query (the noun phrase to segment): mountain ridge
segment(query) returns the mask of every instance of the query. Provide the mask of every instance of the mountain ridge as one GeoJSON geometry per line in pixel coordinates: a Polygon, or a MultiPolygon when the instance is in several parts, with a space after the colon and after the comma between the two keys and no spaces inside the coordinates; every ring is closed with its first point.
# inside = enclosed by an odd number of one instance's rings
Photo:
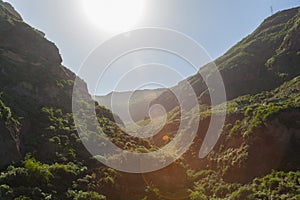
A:
{"type": "MultiPolygon", "coordinates": [[[[216,59],[215,62],[223,78],[226,91],[227,99],[230,100],[240,95],[251,93],[252,94],[260,92],[264,90],[269,90],[274,88],[296,76],[300,74],[297,68],[300,62],[297,53],[299,50],[299,43],[297,35],[299,31],[299,7],[291,9],[279,12],[268,18],[251,34],[239,42],[231,48],[222,56],[216,59]],[[297,49],[293,49],[294,54],[289,56],[289,60],[284,60],[292,65],[282,69],[279,59],[284,58],[284,51],[275,52],[286,44],[288,40],[285,36],[293,37],[295,44],[292,46],[297,49]],[[247,74],[247,76],[241,76],[238,74],[247,74]]],[[[202,76],[199,73],[186,79],[190,83],[199,99],[200,104],[210,104],[209,94],[207,92],[207,88],[202,76]]],[[[160,103],[166,107],[168,112],[178,105],[174,97],[170,92],[166,92],[152,102],[153,104],[160,103]]],[[[200,68],[201,73],[208,77],[210,73],[209,64],[200,68]]],[[[180,83],[171,89],[175,90],[179,90],[183,87],[180,83]]],[[[286,49],[290,53],[292,49],[286,49]]]]}
{"type": "Polygon", "coordinates": [[[155,99],[162,93],[166,90],[164,89],[159,89],[159,88],[154,90],[150,89],[138,90],[131,92],[133,91],[123,92],[112,92],[104,96],[95,96],[94,99],[101,105],[117,113],[121,118],[123,114],[124,114],[123,120],[122,120],[124,123],[131,122],[131,119],[136,122],[144,119],[149,117],[149,106],[151,102],[155,99]],[[128,116],[123,113],[126,113],[127,109],[129,109],[130,117],[128,120],[128,116]],[[124,103],[124,102],[128,102],[128,105],[124,103]]]}

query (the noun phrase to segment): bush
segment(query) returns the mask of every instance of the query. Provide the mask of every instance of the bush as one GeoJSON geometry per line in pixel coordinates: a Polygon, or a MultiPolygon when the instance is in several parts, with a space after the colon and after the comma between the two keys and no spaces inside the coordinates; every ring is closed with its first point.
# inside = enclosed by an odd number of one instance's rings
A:
{"type": "Polygon", "coordinates": [[[230,198],[232,200],[250,200],[255,199],[254,197],[254,193],[252,189],[247,187],[248,186],[244,186],[244,187],[239,188],[237,191],[233,192],[230,198]]]}
{"type": "Polygon", "coordinates": [[[208,200],[208,198],[202,193],[198,191],[194,191],[196,192],[192,192],[189,196],[190,199],[193,200],[208,200]]]}
{"type": "Polygon", "coordinates": [[[68,192],[70,197],[74,200],[106,200],[106,197],[96,192],[90,191],[86,192],[82,191],[70,191],[68,192]]]}
{"type": "Polygon", "coordinates": [[[14,198],[14,200],[31,200],[31,198],[26,196],[22,196],[24,195],[14,198]]]}
{"type": "Polygon", "coordinates": [[[13,193],[13,189],[9,186],[5,184],[1,185],[0,186],[0,199],[11,198],[13,193]]]}
{"type": "Polygon", "coordinates": [[[29,174],[33,179],[34,181],[43,183],[47,183],[54,177],[50,170],[49,165],[45,164],[43,164],[37,161],[33,158],[27,158],[24,162],[24,168],[28,170],[29,174]]]}
{"type": "Polygon", "coordinates": [[[268,186],[270,190],[274,190],[278,188],[279,187],[280,179],[275,177],[270,179],[269,178],[268,185],[268,186]]]}

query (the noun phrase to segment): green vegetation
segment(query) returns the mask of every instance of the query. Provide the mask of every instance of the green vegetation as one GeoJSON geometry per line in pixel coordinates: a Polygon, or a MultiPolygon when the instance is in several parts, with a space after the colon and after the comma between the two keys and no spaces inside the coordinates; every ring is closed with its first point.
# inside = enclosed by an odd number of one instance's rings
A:
{"type": "MultiPolygon", "coordinates": [[[[85,148],[81,141],[93,141],[96,149],[103,147],[103,136],[107,137],[115,144],[126,151],[143,152],[154,151],[167,143],[161,139],[165,135],[172,139],[180,124],[181,112],[169,91],[165,91],[155,102],[165,103],[168,111],[167,123],[157,135],[149,140],[132,137],[122,130],[123,122],[109,110],[95,103],[95,116],[89,116],[84,119],[82,129],[86,131],[79,137],[74,122],[72,111],[72,94],[75,75],[61,65],[61,59],[56,47],[44,38],[44,34],[27,26],[10,5],[0,0],[0,37],[5,38],[0,45],[0,89],[2,93],[0,100],[0,199],[11,200],[43,199],[48,200],[72,199],[79,200],[142,200],[189,199],[193,200],[224,199],[240,200],[251,199],[300,199],[300,142],[299,137],[300,119],[299,34],[299,12],[296,8],[275,15],[269,18],[253,33],[244,39],[216,61],[223,76],[229,99],[226,111],[223,102],[211,111],[207,89],[202,78],[196,75],[188,79],[199,97],[201,120],[198,133],[191,147],[183,156],[167,167],[152,173],[138,174],[123,173],[105,166],[95,159],[109,159],[104,155],[92,156],[85,148]],[[227,114],[225,125],[218,142],[210,154],[202,159],[198,159],[198,153],[203,141],[210,119],[211,112],[227,114]],[[97,133],[101,129],[103,134],[97,133]]],[[[82,98],[79,111],[83,114],[85,110],[91,106],[88,102],[92,102],[85,84],[82,80],[81,85],[82,98]]],[[[208,65],[200,69],[209,76],[211,72],[208,65]]],[[[124,161],[119,155],[110,157],[111,161],[124,161]]],[[[138,123],[145,126],[150,121],[147,117],[138,123]]],[[[200,115],[192,108],[192,118],[200,115]]],[[[189,132],[188,125],[185,131],[189,132]]]]}
{"type": "Polygon", "coordinates": [[[104,199],[104,196],[95,192],[85,191],[87,186],[80,186],[76,183],[85,178],[88,169],[78,163],[59,164],[61,163],[46,164],[42,163],[31,157],[27,156],[23,163],[18,166],[10,166],[0,174],[0,195],[1,199],[11,199],[25,197],[32,199],[92,199],[90,198],[99,199],[104,199]]]}
{"type": "Polygon", "coordinates": [[[211,172],[209,176],[203,177],[197,182],[195,184],[190,195],[190,199],[200,200],[205,199],[228,199],[233,200],[272,199],[286,199],[284,200],[293,199],[298,199],[300,194],[300,185],[299,180],[300,176],[300,172],[289,172],[287,173],[279,171],[277,172],[273,171],[273,172],[266,176],[261,178],[255,178],[251,183],[243,185],[239,184],[233,184],[225,183],[220,180],[217,175],[211,172]]]}

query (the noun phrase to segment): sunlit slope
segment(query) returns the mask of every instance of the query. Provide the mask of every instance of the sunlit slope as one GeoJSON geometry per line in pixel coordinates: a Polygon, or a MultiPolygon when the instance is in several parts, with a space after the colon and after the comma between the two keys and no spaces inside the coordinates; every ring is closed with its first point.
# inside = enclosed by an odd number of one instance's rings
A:
{"type": "MultiPolygon", "coordinates": [[[[300,12],[299,7],[279,12],[265,20],[255,31],[231,48],[222,56],[214,61],[222,75],[226,89],[227,98],[230,100],[244,94],[254,94],[263,91],[273,89],[277,87],[284,82],[300,74],[300,26],[300,12]]],[[[198,95],[200,104],[210,104],[209,93],[201,75],[197,74],[187,79],[193,87],[195,92],[198,95]]],[[[175,97],[169,92],[165,92],[152,103],[161,103],[169,110],[173,109],[177,104],[175,97]]],[[[209,65],[201,67],[200,71],[205,75],[205,78],[209,78],[210,70],[209,65]]],[[[179,84],[173,88],[179,91],[184,87],[179,84]]]]}

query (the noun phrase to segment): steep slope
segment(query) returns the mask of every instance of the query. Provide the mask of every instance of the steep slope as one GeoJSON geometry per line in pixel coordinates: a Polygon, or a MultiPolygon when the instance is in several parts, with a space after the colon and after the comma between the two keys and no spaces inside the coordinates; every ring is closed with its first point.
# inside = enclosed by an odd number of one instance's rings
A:
{"type": "MultiPolygon", "coordinates": [[[[192,147],[184,157],[189,165],[197,170],[204,169],[214,169],[220,172],[222,178],[227,181],[238,182],[247,182],[258,176],[262,176],[273,170],[299,170],[300,164],[297,157],[299,150],[299,98],[300,50],[299,40],[300,36],[300,11],[298,7],[290,10],[280,12],[269,18],[254,32],[231,49],[223,56],[216,61],[224,80],[229,101],[227,110],[220,110],[214,112],[227,112],[226,122],[221,137],[211,154],[203,160],[198,160],[198,153],[209,125],[211,112],[209,105],[210,101],[204,81],[198,74],[188,79],[193,86],[195,91],[199,96],[201,115],[199,126],[198,135],[192,147]]],[[[151,103],[163,104],[170,111],[167,123],[154,140],[158,142],[163,135],[167,135],[171,138],[176,134],[180,120],[180,111],[176,104],[176,100],[169,90],[151,103]]],[[[201,69],[209,76],[210,70],[208,64],[201,69]]],[[[173,89],[180,90],[185,86],[180,84],[173,89]]]]}
{"type": "Polygon", "coordinates": [[[5,104],[1,99],[0,102],[0,131],[1,133],[0,138],[1,144],[0,142],[1,150],[0,156],[1,164],[5,165],[10,164],[12,160],[17,160],[21,158],[20,145],[20,122],[12,116],[11,109],[7,106],[5,104]]]}
{"type": "Polygon", "coordinates": [[[283,170],[287,171],[300,169],[299,155],[300,151],[300,85],[300,78],[299,76],[269,92],[264,92],[254,95],[250,95],[242,96],[228,102],[227,119],[223,133],[217,145],[211,155],[207,158],[213,167],[215,167],[222,172],[224,179],[230,181],[239,181],[246,182],[255,178],[266,174],[274,170],[283,170]]]}
{"type": "MultiPolygon", "coordinates": [[[[149,199],[155,199],[161,196],[168,197],[163,199],[234,199],[238,200],[253,199],[293,199],[293,197],[300,194],[300,183],[295,180],[299,177],[300,163],[299,159],[300,147],[300,75],[290,81],[286,82],[279,87],[271,91],[259,93],[255,95],[249,95],[241,96],[228,102],[228,109],[223,111],[221,106],[216,112],[227,112],[227,116],[224,128],[218,142],[211,153],[205,158],[199,160],[198,153],[209,124],[211,111],[208,109],[202,109],[200,126],[197,137],[195,139],[193,144],[179,161],[179,165],[174,164],[165,169],[149,174],[144,175],[146,182],[150,182],[155,190],[157,195],[149,199]]],[[[161,132],[161,134],[169,134],[170,138],[174,137],[171,133],[176,132],[178,121],[176,117],[172,116],[168,123],[161,132]]]]}
{"type": "MultiPolygon", "coordinates": [[[[7,3],[0,1],[0,94],[0,199],[95,199],[104,200],[106,194],[111,199],[119,199],[120,194],[126,194],[126,191],[114,192],[118,188],[113,184],[116,179],[121,183],[125,183],[129,177],[133,180],[131,186],[141,197],[144,186],[142,178],[136,175],[125,175],[120,178],[120,173],[104,166],[93,157],[85,148],[77,133],[72,112],[72,96],[75,74],[60,64],[62,60],[56,46],[45,38],[44,34],[25,23],[17,12],[7,3]]],[[[131,138],[122,131],[115,122],[122,123],[111,111],[95,103],[90,96],[86,85],[83,81],[79,81],[79,92],[83,98],[82,102],[87,101],[95,104],[95,111],[99,125],[110,139],[119,146],[127,150],[134,149],[145,151],[152,148],[147,142],[135,138],[131,138]]]]}
{"type": "Polygon", "coordinates": [[[66,110],[70,110],[70,106],[67,102],[71,96],[71,86],[75,76],[75,75],[60,64],[62,60],[59,54],[57,47],[51,42],[44,38],[44,34],[32,28],[22,21],[20,17],[8,3],[1,3],[0,21],[1,29],[0,36],[1,42],[0,46],[1,60],[1,91],[8,95],[13,95],[18,102],[25,104],[24,99],[30,99],[29,103],[31,103],[30,108],[36,104],[51,105],[57,105],[61,104],[66,110]],[[65,98],[59,98],[60,96],[65,98]]]}
{"type": "MultiPolygon", "coordinates": [[[[273,89],[288,80],[300,74],[300,58],[299,54],[300,50],[299,40],[300,36],[300,12],[298,7],[292,9],[280,12],[268,18],[251,34],[238,43],[222,56],[214,61],[215,62],[223,78],[224,83],[228,100],[230,100],[244,94],[254,94],[263,91],[273,89]]],[[[210,99],[206,85],[199,73],[187,79],[194,89],[199,98],[199,102],[205,104],[210,104],[210,99]]],[[[175,98],[170,92],[166,92],[152,102],[164,105],[169,111],[178,105],[175,98]]],[[[200,69],[206,78],[211,72],[209,64],[200,69]]],[[[173,88],[180,91],[185,85],[179,84],[173,88]]]]}
{"type": "MultiPolygon", "coordinates": [[[[60,64],[62,60],[60,56],[57,48],[53,43],[48,41],[41,32],[34,29],[27,25],[8,3],[4,3],[0,2],[0,38],[1,42],[0,47],[0,90],[2,93],[2,98],[5,103],[11,110],[20,122],[19,133],[19,145],[12,144],[11,148],[19,146],[19,160],[27,152],[31,152],[39,146],[45,128],[41,124],[41,109],[44,107],[50,107],[59,108],[66,112],[71,112],[72,85],[75,75],[60,64]]],[[[7,164],[4,160],[9,161],[17,160],[15,156],[10,157],[7,153],[7,158],[0,161],[0,165],[7,164]]],[[[86,87],[82,91],[88,95],[86,87]]]]}
{"type": "MultiPolygon", "coordinates": [[[[25,23],[17,12],[7,3],[0,1],[0,62],[0,86],[1,98],[4,110],[8,109],[13,115],[18,124],[15,128],[18,132],[18,141],[13,141],[10,135],[5,132],[1,135],[4,141],[11,141],[0,147],[4,153],[9,149],[15,149],[10,152],[18,152],[13,156],[9,156],[12,154],[2,154],[0,162],[0,166],[16,161],[24,157],[26,153],[34,153],[37,158],[46,160],[50,158],[55,159],[56,149],[49,140],[55,135],[51,125],[55,119],[60,118],[67,114],[72,112],[72,96],[75,74],[66,68],[61,64],[62,60],[57,47],[51,42],[47,40],[42,32],[34,29],[25,23]],[[45,146],[50,148],[43,152],[45,146]],[[46,154],[51,157],[43,158],[46,154]]],[[[78,152],[82,152],[84,156],[90,157],[87,152],[80,143],[74,126],[70,132],[71,126],[68,133],[60,132],[64,135],[59,137],[72,137],[73,142],[68,142],[71,147],[77,146],[78,152]],[[77,136],[71,136],[71,132],[77,136]]],[[[115,120],[122,125],[120,119],[105,108],[96,104],[96,112],[99,118],[106,119],[106,123],[114,123],[115,120]]],[[[86,100],[92,101],[85,83],[79,80],[80,92],[86,100]]],[[[68,126],[73,121],[72,117],[68,117],[71,119],[59,122],[60,126],[68,126]]],[[[6,120],[1,123],[1,130],[7,130],[6,120]]]]}

